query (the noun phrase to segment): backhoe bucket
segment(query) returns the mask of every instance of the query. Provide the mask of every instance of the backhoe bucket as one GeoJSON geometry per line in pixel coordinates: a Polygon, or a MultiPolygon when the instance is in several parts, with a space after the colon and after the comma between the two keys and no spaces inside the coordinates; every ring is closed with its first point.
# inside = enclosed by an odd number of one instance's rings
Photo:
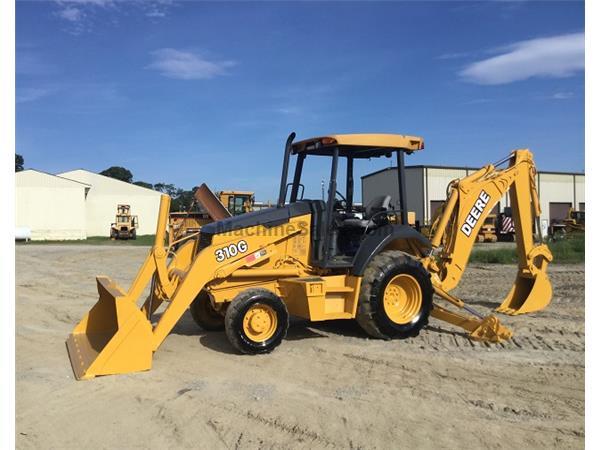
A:
{"type": "Polygon", "coordinates": [[[526,277],[520,274],[518,275],[514,284],[511,290],[506,298],[495,311],[509,315],[516,315],[534,312],[544,309],[550,303],[552,296],[552,287],[546,272],[541,272],[531,277],[526,277]]]}
{"type": "Polygon", "coordinates": [[[112,281],[107,277],[97,277],[99,300],[75,328],[66,341],[69,356],[76,379],[88,379],[100,375],[116,374],[147,370],[151,368],[153,351],[152,344],[153,340],[152,327],[142,311],[137,306],[134,300],[130,298],[112,281]]]}
{"type": "Polygon", "coordinates": [[[546,272],[548,264],[552,261],[553,257],[548,247],[542,244],[534,247],[526,257],[526,263],[520,269],[518,273],[514,284],[506,298],[495,311],[509,315],[516,315],[534,312],[544,309],[550,303],[552,296],[552,287],[550,281],[546,272]]]}

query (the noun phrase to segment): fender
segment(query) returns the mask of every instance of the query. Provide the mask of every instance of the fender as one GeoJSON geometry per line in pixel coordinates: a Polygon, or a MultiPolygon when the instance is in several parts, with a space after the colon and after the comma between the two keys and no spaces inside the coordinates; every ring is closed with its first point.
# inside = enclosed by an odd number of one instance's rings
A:
{"type": "Polygon", "coordinates": [[[391,242],[400,239],[412,239],[416,240],[424,247],[431,248],[431,242],[422,234],[411,227],[406,225],[386,225],[377,229],[366,237],[361,244],[354,258],[352,270],[352,275],[357,276],[362,276],[369,261],[391,242]]]}

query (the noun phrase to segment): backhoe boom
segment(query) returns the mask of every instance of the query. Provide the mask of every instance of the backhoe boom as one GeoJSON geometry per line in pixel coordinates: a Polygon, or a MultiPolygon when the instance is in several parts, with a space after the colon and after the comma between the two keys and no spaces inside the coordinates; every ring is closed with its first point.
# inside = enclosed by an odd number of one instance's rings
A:
{"type": "MultiPolygon", "coordinates": [[[[539,226],[540,209],[535,181],[536,172],[532,154],[528,149],[520,149],[512,152],[507,169],[499,169],[493,165],[488,165],[468,176],[450,183],[448,191],[448,199],[441,213],[433,225],[432,254],[423,261],[432,275],[432,282],[437,293],[446,294],[458,285],[465,270],[480,228],[492,209],[507,192],[510,198],[515,228],[516,247],[518,258],[518,271],[515,283],[497,311],[511,315],[527,313],[542,309],[548,305],[552,296],[552,288],[546,273],[547,265],[553,258],[546,244],[534,244],[533,232],[535,223],[539,226]]],[[[434,311],[434,316],[445,315],[440,311],[434,311]]],[[[448,300],[447,295],[441,295],[444,299],[448,300]]]]}

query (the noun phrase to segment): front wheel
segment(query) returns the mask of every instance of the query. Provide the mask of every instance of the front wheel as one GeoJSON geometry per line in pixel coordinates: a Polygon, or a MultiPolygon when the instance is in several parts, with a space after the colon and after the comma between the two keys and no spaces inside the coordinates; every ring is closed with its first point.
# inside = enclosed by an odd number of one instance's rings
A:
{"type": "Polygon", "coordinates": [[[236,296],[228,307],[225,316],[225,331],[230,342],[239,352],[247,354],[257,354],[270,352],[281,343],[287,332],[289,324],[289,315],[285,303],[276,295],[270,291],[260,288],[244,290],[236,296]]]}
{"type": "Polygon", "coordinates": [[[404,338],[416,336],[427,323],[433,304],[433,289],[429,274],[422,264],[404,252],[398,251],[384,251],[372,259],[365,270],[361,286],[357,316],[357,321],[367,334],[373,337],[386,339],[397,338],[404,338]]]}
{"type": "Polygon", "coordinates": [[[212,305],[210,297],[206,291],[202,290],[197,296],[190,306],[190,312],[193,319],[197,325],[207,331],[218,331],[224,329],[224,318],[212,305]]]}

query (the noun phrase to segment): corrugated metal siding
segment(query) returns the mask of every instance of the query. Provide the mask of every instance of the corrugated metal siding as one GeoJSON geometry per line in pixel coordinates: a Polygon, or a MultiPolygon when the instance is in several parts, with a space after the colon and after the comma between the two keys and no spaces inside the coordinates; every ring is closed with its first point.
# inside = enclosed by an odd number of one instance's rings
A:
{"type": "Polygon", "coordinates": [[[361,179],[362,183],[362,203],[365,207],[374,197],[381,195],[388,194],[392,197],[392,201],[397,205],[398,194],[396,169],[389,168],[380,172],[375,176],[367,177],[361,179]]]}
{"type": "Polygon", "coordinates": [[[445,201],[447,197],[447,189],[448,185],[452,180],[465,177],[467,174],[467,169],[451,169],[429,168],[427,171],[427,190],[428,194],[427,205],[427,210],[425,222],[429,224],[435,211],[431,210],[432,201],[434,202],[445,201]]]}
{"type": "MultiPolygon", "coordinates": [[[[454,179],[463,177],[474,172],[474,169],[437,168],[424,166],[426,167],[407,167],[407,194],[409,210],[417,211],[417,219],[425,223],[429,222],[433,213],[430,209],[431,201],[442,201],[446,199],[446,191],[448,183],[454,179]],[[421,176],[408,175],[408,173],[416,174],[418,170],[421,176]],[[418,212],[422,210],[422,216],[418,212]]],[[[585,203],[585,175],[575,174],[543,173],[538,172],[537,182],[542,212],[541,219],[549,221],[549,203],[569,202],[579,207],[579,203],[585,203]]],[[[396,174],[394,167],[363,178],[363,199],[369,199],[384,192],[390,192],[394,200],[397,199],[396,174]]],[[[500,209],[510,205],[508,193],[500,199],[500,209]]]]}
{"type": "Polygon", "coordinates": [[[585,204],[585,177],[581,175],[575,175],[575,192],[576,206],[578,209],[580,204],[585,204]]]}
{"type": "MultiPolygon", "coordinates": [[[[397,168],[390,168],[380,172],[375,176],[362,178],[362,201],[365,206],[374,198],[381,195],[391,195],[391,204],[395,210],[399,208],[399,193],[397,172],[397,168]]],[[[422,169],[418,168],[411,168],[405,170],[406,176],[406,187],[407,209],[416,213],[416,219],[423,223],[423,204],[422,200],[423,196],[422,169]]]]}
{"type": "Polygon", "coordinates": [[[542,212],[541,219],[546,220],[549,225],[550,222],[550,203],[570,203],[572,207],[575,200],[575,189],[574,176],[566,174],[548,174],[540,173],[539,178],[540,182],[539,187],[540,205],[542,212]]]}
{"type": "Polygon", "coordinates": [[[423,182],[423,175],[424,169],[420,168],[406,168],[405,171],[406,176],[407,206],[408,211],[412,211],[416,213],[416,218],[422,225],[424,222],[424,216],[425,212],[423,199],[425,186],[423,182]]]}

